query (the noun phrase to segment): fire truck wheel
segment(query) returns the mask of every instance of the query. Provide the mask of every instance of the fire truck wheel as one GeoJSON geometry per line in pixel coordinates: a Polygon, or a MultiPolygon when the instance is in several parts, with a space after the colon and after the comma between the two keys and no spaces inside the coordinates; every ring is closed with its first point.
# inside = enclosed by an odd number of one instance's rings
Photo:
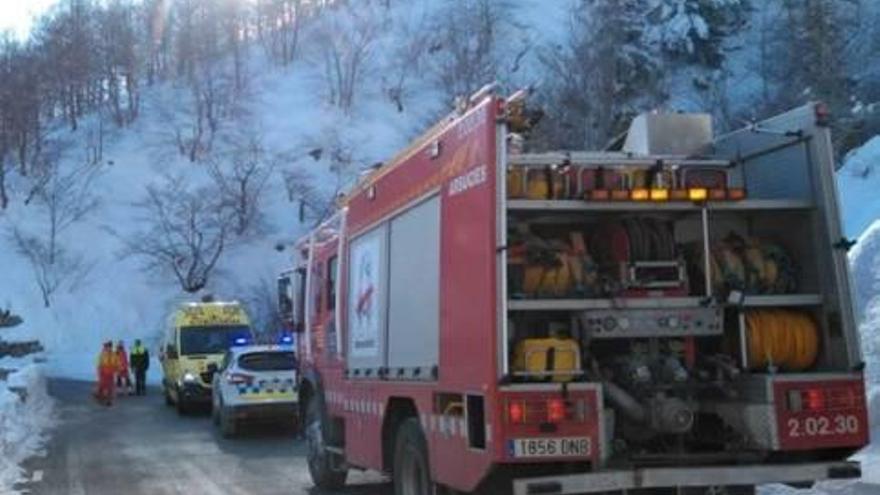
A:
{"type": "Polygon", "coordinates": [[[419,422],[417,418],[410,418],[403,421],[397,431],[393,462],[393,471],[394,491],[395,495],[435,495],[436,487],[431,480],[426,441],[419,422]]]}
{"type": "Polygon", "coordinates": [[[317,396],[313,396],[308,402],[304,427],[307,446],[307,458],[309,471],[313,482],[318,488],[327,489],[337,489],[344,486],[348,471],[334,466],[333,454],[324,449],[326,442],[326,431],[327,419],[321,401],[317,396]]]}

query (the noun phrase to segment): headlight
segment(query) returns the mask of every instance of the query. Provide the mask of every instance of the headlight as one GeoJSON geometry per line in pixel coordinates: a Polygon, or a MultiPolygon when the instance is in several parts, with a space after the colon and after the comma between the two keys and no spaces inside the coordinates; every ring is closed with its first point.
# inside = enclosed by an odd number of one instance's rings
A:
{"type": "Polygon", "coordinates": [[[187,372],[183,375],[182,379],[184,383],[190,383],[197,382],[198,380],[197,376],[191,372],[187,372]]]}

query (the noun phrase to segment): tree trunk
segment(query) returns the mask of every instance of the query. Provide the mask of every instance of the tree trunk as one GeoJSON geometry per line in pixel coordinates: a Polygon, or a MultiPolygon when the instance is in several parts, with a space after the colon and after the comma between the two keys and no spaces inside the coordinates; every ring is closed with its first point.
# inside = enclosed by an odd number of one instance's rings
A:
{"type": "Polygon", "coordinates": [[[5,210],[8,206],[8,197],[6,185],[6,167],[5,158],[0,157],[0,209],[5,210]]]}

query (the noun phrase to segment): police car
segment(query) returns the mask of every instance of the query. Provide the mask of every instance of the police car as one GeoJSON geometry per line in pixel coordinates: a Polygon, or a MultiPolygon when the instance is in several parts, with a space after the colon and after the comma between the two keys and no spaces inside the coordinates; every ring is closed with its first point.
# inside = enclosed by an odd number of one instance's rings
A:
{"type": "Polygon", "coordinates": [[[220,366],[214,374],[212,400],[212,418],[224,436],[229,437],[235,435],[240,424],[246,420],[275,420],[294,426],[298,418],[298,403],[296,385],[296,357],[292,347],[283,345],[249,345],[233,347],[226,353],[220,366]]]}

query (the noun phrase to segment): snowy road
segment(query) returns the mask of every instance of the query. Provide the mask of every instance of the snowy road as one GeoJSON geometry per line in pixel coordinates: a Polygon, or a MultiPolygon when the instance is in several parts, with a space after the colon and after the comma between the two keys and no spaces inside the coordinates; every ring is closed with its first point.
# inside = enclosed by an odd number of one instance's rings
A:
{"type": "MultiPolygon", "coordinates": [[[[125,397],[112,409],[99,408],[89,397],[91,385],[83,382],[51,381],[50,392],[58,399],[61,424],[55,432],[45,457],[34,459],[27,465],[32,483],[19,487],[34,495],[165,495],[178,494],[195,495],[286,495],[323,493],[313,489],[307,471],[303,443],[287,432],[280,432],[278,427],[266,426],[247,429],[239,439],[225,440],[215,431],[207,414],[180,418],[172,408],[166,407],[157,390],[147,397],[125,397]]],[[[384,495],[390,493],[389,485],[376,475],[353,473],[350,478],[352,486],[334,495],[384,495]]]]}
{"type": "MultiPolygon", "coordinates": [[[[291,434],[269,425],[247,429],[239,439],[225,440],[216,432],[207,414],[179,417],[173,409],[165,406],[159,392],[153,388],[149,397],[125,397],[111,409],[99,408],[90,398],[91,383],[53,379],[50,383],[50,392],[58,401],[61,424],[55,432],[46,456],[32,460],[27,465],[32,482],[19,488],[32,495],[173,495],[268,495],[325,494],[312,488],[306,467],[304,445],[291,434]]],[[[764,487],[761,495],[879,495],[878,475],[877,454],[872,447],[863,456],[866,478],[873,483],[849,482],[827,483],[811,490],[797,490],[785,487],[764,487]]],[[[331,495],[391,495],[391,487],[375,474],[352,473],[349,488],[331,495]]]]}

